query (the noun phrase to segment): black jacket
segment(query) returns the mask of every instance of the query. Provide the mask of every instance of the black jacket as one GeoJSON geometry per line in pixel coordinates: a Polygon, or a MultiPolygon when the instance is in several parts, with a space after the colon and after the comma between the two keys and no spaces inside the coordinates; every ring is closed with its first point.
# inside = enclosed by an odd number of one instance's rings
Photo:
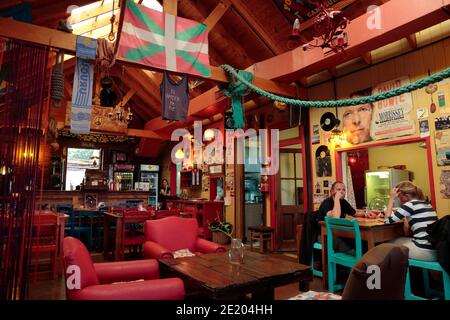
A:
{"type": "Polygon", "coordinates": [[[438,262],[447,273],[450,274],[450,215],[447,215],[442,218],[431,224],[427,226],[428,239],[432,245],[436,248],[437,252],[438,262]]]}
{"type": "Polygon", "coordinates": [[[302,230],[299,252],[299,262],[303,264],[310,265],[311,261],[313,247],[313,243],[317,241],[318,230],[319,228],[317,217],[318,216],[317,211],[315,212],[308,211],[305,216],[303,225],[302,230]]]}

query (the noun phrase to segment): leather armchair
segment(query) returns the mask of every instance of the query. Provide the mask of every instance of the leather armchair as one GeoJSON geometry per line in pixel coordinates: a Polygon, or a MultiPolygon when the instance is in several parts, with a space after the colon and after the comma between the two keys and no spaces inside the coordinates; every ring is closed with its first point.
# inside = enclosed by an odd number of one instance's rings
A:
{"type": "Polygon", "coordinates": [[[224,246],[198,237],[198,223],[196,218],[167,217],[162,219],[145,221],[144,230],[146,241],[144,244],[144,254],[146,258],[160,259],[163,258],[173,258],[173,252],[182,249],[187,249],[194,253],[224,253],[226,250],[224,246]]]}
{"type": "Polygon", "coordinates": [[[177,278],[159,279],[159,269],[157,260],[143,260],[119,262],[97,263],[93,263],[88,251],[81,241],[72,237],[65,237],[63,244],[63,248],[66,282],[66,295],[69,300],[180,300],[184,298],[185,294],[184,284],[181,279],[177,278]],[[69,267],[76,266],[77,268],[69,267]]]}

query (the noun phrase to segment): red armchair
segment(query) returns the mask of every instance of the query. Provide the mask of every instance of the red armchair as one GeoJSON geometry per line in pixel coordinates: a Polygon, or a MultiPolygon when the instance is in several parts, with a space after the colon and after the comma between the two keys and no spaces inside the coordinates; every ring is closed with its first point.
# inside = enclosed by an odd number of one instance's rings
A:
{"type": "Polygon", "coordinates": [[[198,224],[197,219],[193,218],[167,217],[162,219],[145,221],[144,230],[146,241],[144,244],[144,254],[146,258],[160,259],[161,258],[173,258],[173,252],[182,249],[187,249],[194,253],[224,253],[226,250],[224,246],[215,243],[198,237],[198,224]]]}
{"type": "Polygon", "coordinates": [[[121,262],[99,263],[93,263],[89,254],[83,243],[77,239],[72,237],[66,237],[63,243],[63,247],[66,282],[66,295],[69,300],[180,300],[184,298],[185,294],[184,285],[181,279],[177,278],[159,279],[159,273],[158,262],[155,260],[142,260],[121,262]],[[142,279],[145,281],[137,281],[142,279]]]}

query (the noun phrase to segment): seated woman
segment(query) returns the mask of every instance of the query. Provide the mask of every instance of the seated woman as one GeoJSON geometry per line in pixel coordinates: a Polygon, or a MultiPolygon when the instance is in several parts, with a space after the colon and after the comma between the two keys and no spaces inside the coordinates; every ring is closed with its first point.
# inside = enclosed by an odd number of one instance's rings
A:
{"type": "MultiPolygon", "coordinates": [[[[337,181],[332,184],[330,196],[321,203],[316,219],[319,221],[324,221],[326,216],[336,218],[344,218],[348,215],[355,216],[365,216],[365,213],[357,214],[355,209],[349,204],[345,198],[346,192],[346,187],[342,181],[337,181]]],[[[334,244],[335,250],[341,252],[350,250],[351,248],[350,242],[355,242],[346,240],[348,239],[334,238],[334,244]]],[[[320,231],[319,229],[318,233],[319,243],[321,240],[320,231]]]]}
{"type": "Polygon", "coordinates": [[[428,261],[433,261],[437,260],[437,254],[435,249],[428,240],[428,234],[426,230],[427,226],[437,220],[438,220],[436,212],[430,204],[424,200],[424,196],[421,189],[409,181],[404,181],[399,183],[396,187],[391,190],[388,206],[385,212],[385,223],[388,224],[398,222],[404,219],[408,222],[412,232],[413,237],[401,237],[390,242],[405,246],[409,248],[409,257],[413,259],[428,261]],[[398,197],[402,205],[393,213],[394,199],[398,197]]]}

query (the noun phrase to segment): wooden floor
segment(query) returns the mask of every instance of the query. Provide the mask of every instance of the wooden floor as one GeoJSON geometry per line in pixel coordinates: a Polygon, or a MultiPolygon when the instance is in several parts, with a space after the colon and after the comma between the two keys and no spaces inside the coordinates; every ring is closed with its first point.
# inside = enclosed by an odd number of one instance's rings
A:
{"type": "MultiPolygon", "coordinates": [[[[43,275],[36,279],[31,279],[29,287],[28,298],[30,300],[65,300],[65,285],[63,276],[54,280],[49,276],[43,275]]],[[[279,287],[275,289],[275,300],[285,300],[298,294],[299,292],[297,282],[286,286],[279,287]]],[[[321,278],[315,277],[313,282],[310,283],[310,290],[319,291],[323,291],[321,278]]],[[[92,256],[94,262],[102,262],[102,253],[94,253],[92,256]]],[[[289,254],[280,254],[280,257],[289,260],[296,261],[295,255],[289,254]]]]}

